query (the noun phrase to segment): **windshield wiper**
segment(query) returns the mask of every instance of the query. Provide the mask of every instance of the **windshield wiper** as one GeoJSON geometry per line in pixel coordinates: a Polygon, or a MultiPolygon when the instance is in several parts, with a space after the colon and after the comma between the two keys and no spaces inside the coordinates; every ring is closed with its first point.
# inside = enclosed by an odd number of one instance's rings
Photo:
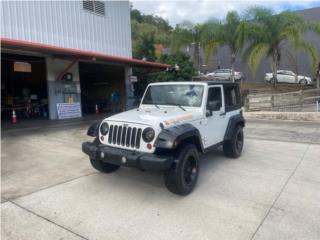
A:
{"type": "Polygon", "coordinates": [[[186,111],[186,109],[179,104],[173,104],[171,105],[177,106],[184,111],[186,111]]]}
{"type": "Polygon", "coordinates": [[[178,107],[184,111],[186,111],[186,109],[179,104],[175,103],[168,103],[168,105],[178,106],[178,107]]]}
{"type": "Polygon", "coordinates": [[[187,110],[180,105],[176,105],[184,111],[185,111],[187,110]]]}

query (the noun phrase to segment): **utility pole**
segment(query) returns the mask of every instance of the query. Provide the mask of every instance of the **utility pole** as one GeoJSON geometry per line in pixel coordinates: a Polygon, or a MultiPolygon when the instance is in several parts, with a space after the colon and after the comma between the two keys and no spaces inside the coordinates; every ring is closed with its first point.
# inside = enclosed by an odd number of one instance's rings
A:
{"type": "Polygon", "coordinates": [[[320,63],[319,61],[317,72],[316,74],[317,88],[318,90],[320,87],[320,63]]]}
{"type": "Polygon", "coordinates": [[[201,69],[201,55],[200,57],[201,47],[200,42],[198,42],[198,74],[200,77],[201,69]]]}
{"type": "Polygon", "coordinates": [[[234,70],[235,60],[235,56],[236,58],[234,51],[231,55],[231,78],[232,82],[235,82],[235,75],[234,70]]]}

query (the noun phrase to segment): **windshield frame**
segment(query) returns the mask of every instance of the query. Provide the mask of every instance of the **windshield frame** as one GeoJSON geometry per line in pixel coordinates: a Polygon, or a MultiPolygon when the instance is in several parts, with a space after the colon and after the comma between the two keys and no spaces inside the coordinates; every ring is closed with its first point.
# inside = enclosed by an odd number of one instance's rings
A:
{"type": "Polygon", "coordinates": [[[203,91],[201,99],[201,104],[198,106],[192,106],[184,105],[180,105],[181,106],[185,108],[203,108],[204,101],[206,88],[205,89],[206,84],[204,83],[186,82],[165,82],[161,83],[157,83],[149,84],[144,92],[143,97],[142,95],[141,101],[139,107],[148,106],[156,106],[154,105],[161,106],[178,107],[179,105],[172,104],[173,105],[165,104],[143,104],[143,102],[145,98],[145,96],[150,87],[154,86],[158,86],[177,85],[190,85],[199,86],[203,87],[203,91]]]}

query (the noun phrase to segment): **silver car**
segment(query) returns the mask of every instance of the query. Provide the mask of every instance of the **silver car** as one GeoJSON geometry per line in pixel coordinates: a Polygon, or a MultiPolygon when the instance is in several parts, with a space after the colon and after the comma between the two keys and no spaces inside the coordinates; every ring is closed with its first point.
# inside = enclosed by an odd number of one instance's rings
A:
{"type": "MultiPolygon", "coordinates": [[[[298,75],[291,71],[285,70],[278,70],[277,73],[277,82],[282,83],[290,83],[295,84],[308,85],[312,84],[312,82],[311,78],[306,76],[300,75],[298,75]]],[[[273,74],[271,73],[266,73],[265,76],[265,81],[268,82],[273,82],[273,74]]]]}
{"type": "MultiPolygon", "coordinates": [[[[218,69],[213,72],[206,74],[206,77],[211,78],[217,80],[231,80],[232,78],[232,69],[218,69]]],[[[241,72],[235,71],[234,73],[235,81],[237,81],[244,80],[244,74],[241,72]]]]}

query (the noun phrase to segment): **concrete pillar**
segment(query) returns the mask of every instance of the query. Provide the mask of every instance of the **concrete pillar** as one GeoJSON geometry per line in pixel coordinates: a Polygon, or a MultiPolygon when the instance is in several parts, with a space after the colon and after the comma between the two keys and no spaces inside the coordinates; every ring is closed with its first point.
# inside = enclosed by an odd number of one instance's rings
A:
{"type": "Polygon", "coordinates": [[[59,81],[56,80],[60,73],[66,69],[66,67],[73,61],[64,60],[56,58],[50,57],[46,58],[47,80],[48,93],[49,111],[49,119],[53,120],[58,119],[57,112],[57,103],[64,103],[68,102],[68,96],[71,96],[73,98],[73,102],[81,102],[80,80],[79,75],[79,67],[77,62],[68,72],[72,73],[73,77],[73,82],[67,82],[59,80],[59,81]]]}

